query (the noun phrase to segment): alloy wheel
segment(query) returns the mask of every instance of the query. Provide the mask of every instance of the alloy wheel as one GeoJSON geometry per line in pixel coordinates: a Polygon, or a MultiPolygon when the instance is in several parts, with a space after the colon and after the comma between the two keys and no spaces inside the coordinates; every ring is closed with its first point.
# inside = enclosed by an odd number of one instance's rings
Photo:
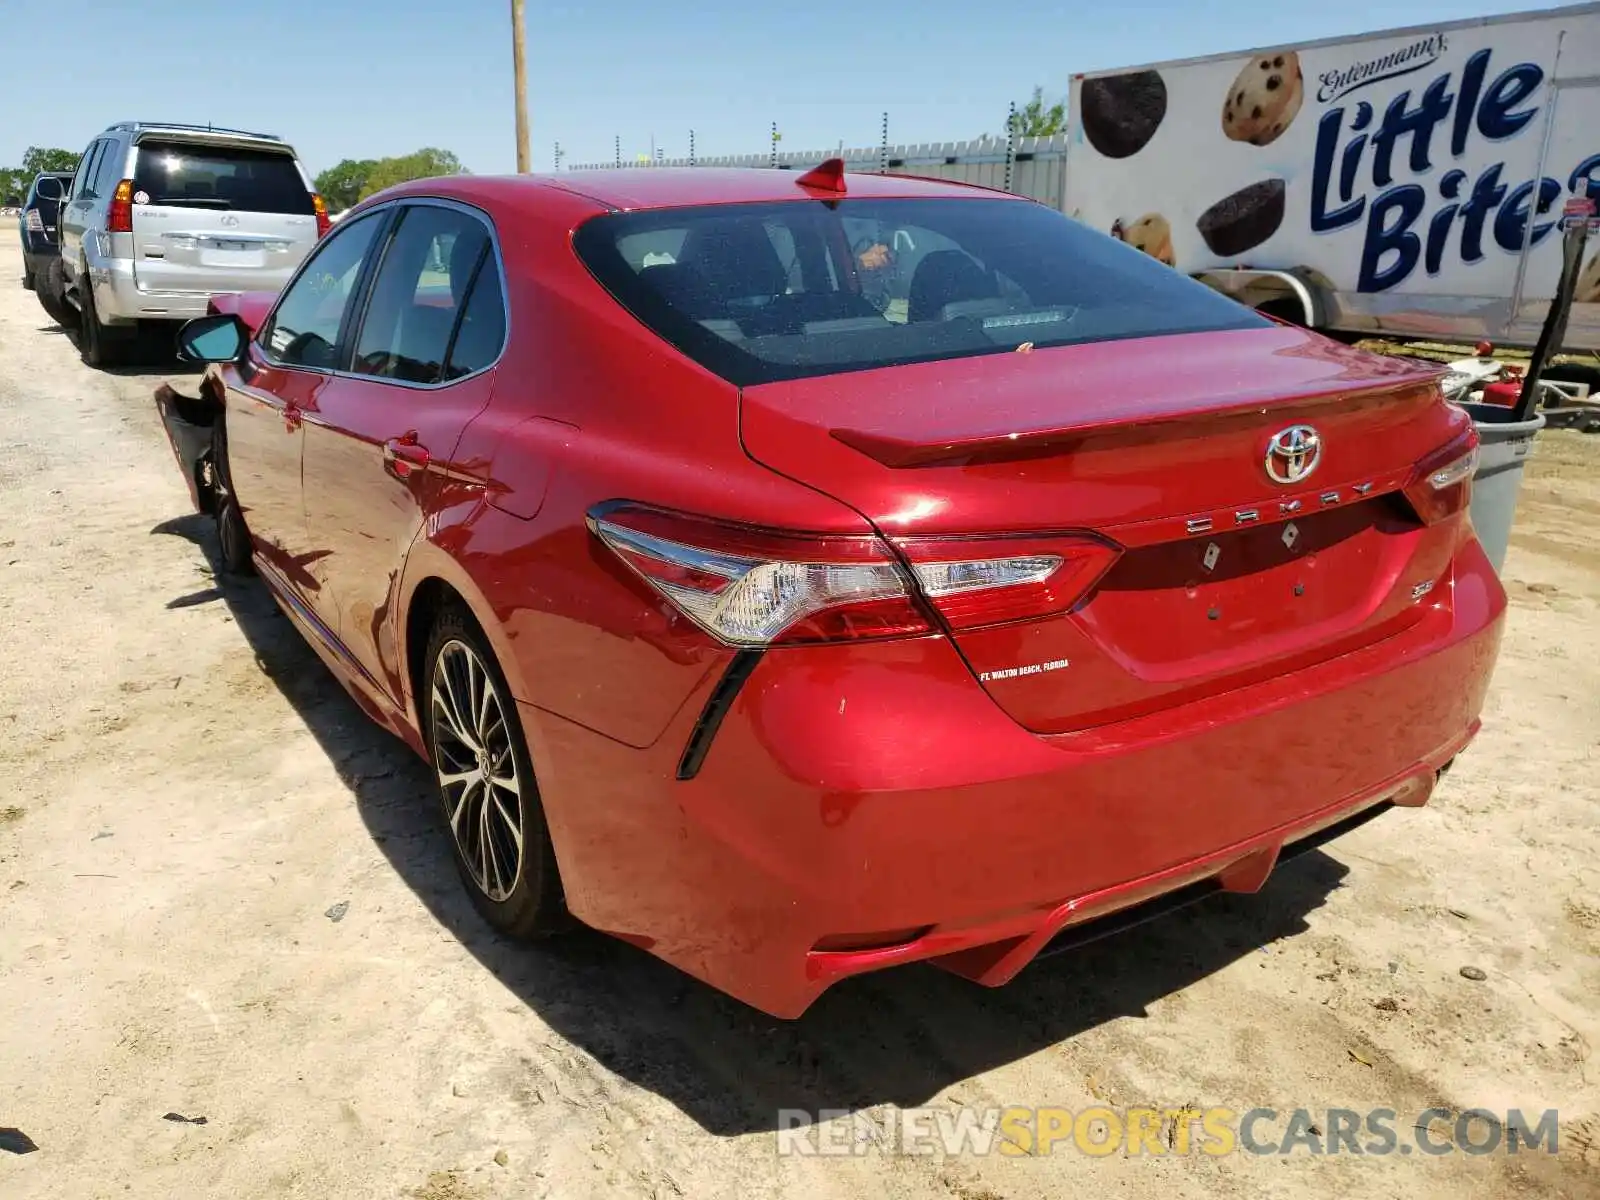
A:
{"type": "Polygon", "coordinates": [[[452,639],[439,649],[430,688],[435,767],[446,812],[461,858],[476,885],[490,901],[505,902],[521,878],[524,840],[522,791],[504,705],[483,661],[468,643],[452,639]]]}

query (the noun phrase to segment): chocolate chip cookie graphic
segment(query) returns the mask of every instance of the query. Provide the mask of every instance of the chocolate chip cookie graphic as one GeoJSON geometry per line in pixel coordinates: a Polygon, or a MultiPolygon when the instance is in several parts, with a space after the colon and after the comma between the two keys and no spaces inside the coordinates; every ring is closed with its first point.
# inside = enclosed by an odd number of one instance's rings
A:
{"type": "Polygon", "coordinates": [[[1229,195],[1208,208],[1197,221],[1197,227],[1210,250],[1219,257],[1232,258],[1264,242],[1279,229],[1285,214],[1286,185],[1284,180],[1275,178],[1258,182],[1229,195]]]}
{"type": "Polygon", "coordinates": [[[1304,95],[1303,73],[1296,52],[1276,52],[1253,59],[1240,71],[1224,101],[1222,112],[1222,128],[1229,139],[1262,146],[1272,143],[1289,127],[1302,106],[1304,95]]]}
{"type": "Polygon", "coordinates": [[[1165,117],[1167,108],[1167,88],[1160,74],[1153,69],[1085,80],[1080,91],[1080,105],[1083,131],[1090,144],[1105,157],[1120,159],[1130,157],[1148,144],[1165,117]]]}
{"type": "Polygon", "coordinates": [[[1600,254],[1592,258],[1579,276],[1573,300],[1578,303],[1600,303],[1600,254]]]}
{"type": "Polygon", "coordinates": [[[1147,213],[1126,226],[1119,224],[1114,232],[1126,243],[1169,266],[1176,266],[1176,260],[1171,238],[1171,228],[1166,218],[1156,213],[1147,213]]]}

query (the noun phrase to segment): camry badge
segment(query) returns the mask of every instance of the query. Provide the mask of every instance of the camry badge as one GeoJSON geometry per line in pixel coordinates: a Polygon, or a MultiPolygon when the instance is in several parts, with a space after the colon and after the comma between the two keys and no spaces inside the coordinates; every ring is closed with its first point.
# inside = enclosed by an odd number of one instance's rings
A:
{"type": "Polygon", "coordinates": [[[1295,484],[1309,477],[1319,464],[1322,453],[1322,441],[1316,430],[1308,425],[1294,425],[1278,432],[1269,441],[1265,459],[1265,469],[1270,479],[1281,484],[1295,484]]]}

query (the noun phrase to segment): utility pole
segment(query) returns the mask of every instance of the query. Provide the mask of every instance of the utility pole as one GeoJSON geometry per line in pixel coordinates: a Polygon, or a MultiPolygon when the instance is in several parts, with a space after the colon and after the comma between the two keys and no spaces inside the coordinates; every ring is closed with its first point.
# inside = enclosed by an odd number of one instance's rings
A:
{"type": "Polygon", "coordinates": [[[517,173],[528,173],[531,167],[530,156],[529,126],[526,101],[525,22],[525,0],[511,0],[511,12],[513,40],[517,167],[517,173]]]}

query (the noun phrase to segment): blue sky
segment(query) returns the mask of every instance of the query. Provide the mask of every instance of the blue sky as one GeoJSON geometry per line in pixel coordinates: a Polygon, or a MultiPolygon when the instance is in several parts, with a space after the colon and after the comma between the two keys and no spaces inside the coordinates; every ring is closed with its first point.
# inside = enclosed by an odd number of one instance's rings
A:
{"type": "MultiPolygon", "coordinates": [[[[1025,100],[1035,83],[1062,95],[1073,72],[1547,6],[1507,0],[1401,0],[1389,3],[1315,0],[1129,0],[1077,4],[1028,0],[999,4],[929,0],[916,4],[838,0],[648,2],[644,0],[526,0],[533,169],[549,171],[557,139],[569,164],[610,159],[619,134],[625,159],[649,151],[652,135],[669,156],[685,154],[691,127],[699,154],[761,152],[774,120],[788,149],[877,144],[882,111],[889,112],[891,142],[957,140],[1001,130],[1009,99],[1025,100]]],[[[294,142],[313,175],[344,157],[376,157],[433,145],[454,150],[475,173],[511,171],[515,166],[508,0],[278,0],[264,5],[211,0],[78,0],[68,26],[7,19],[8,30],[22,40],[7,50],[0,78],[0,165],[14,165],[30,143],[81,149],[105,124],[135,118],[215,123],[279,133],[294,142]]]]}

